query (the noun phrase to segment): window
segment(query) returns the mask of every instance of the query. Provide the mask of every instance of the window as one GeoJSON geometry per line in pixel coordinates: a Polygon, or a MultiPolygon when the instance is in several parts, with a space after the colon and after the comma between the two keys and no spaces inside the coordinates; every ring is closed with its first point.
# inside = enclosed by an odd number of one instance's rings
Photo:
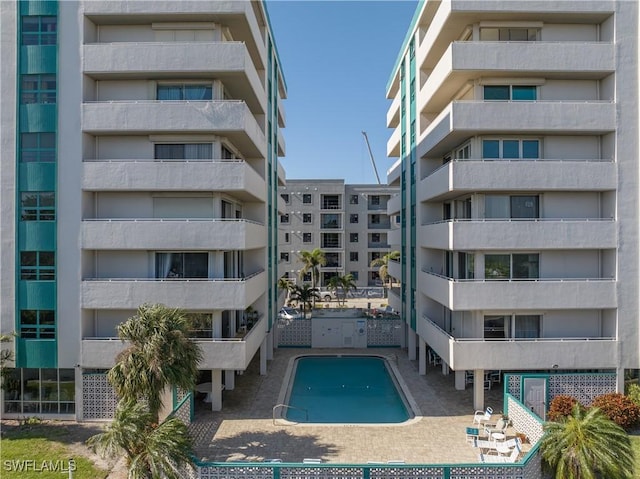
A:
{"type": "Polygon", "coordinates": [[[303,194],[303,196],[302,200],[303,204],[311,204],[312,202],[312,195],[310,194],[303,194]]]}
{"type": "Polygon", "coordinates": [[[341,205],[340,196],[338,195],[323,195],[322,198],[322,209],[340,209],[341,205]]]}
{"type": "Polygon", "coordinates": [[[508,325],[508,316],[484,316],[484,339],[501,339],[506,337],[505,324],[506,322],[508,325]]]}
{"type": "Polygon", "coordinates": [[[338,233],[321,233],[321,248],[341,248],[341,235],[338,233]]]}
{"type": "Polygon", "coordinates": [[[542,315],[489,315],[484,317],[484,338],[489,339],[520,338],[528,339],[541,337],[541,329],[542,315]]]}
{"type": "Polygon", "coordinates": [[[303,243],[311,243],[312,241],[312,233],[305,232],[307,233],[303,233],[303,243]]]}
{"type": "Polygon", "coordinates": [[[21,221],[55,221],[55,192],[23,192],[21,195],[21,221]]]}
{"type": "Polygon", "coordinates": [[[358,222],[358,214],[351,214],[350,217],[350,223],[353,224],[357,224],[358,222]]]}
{"type": "Polygon", "coordinates": [[[289,224],[289,216],[288,214],[284,214],[280,216],[280,220],[281,224],[289,224]]]}
{"type": "Polygon", "coordinates": [[[370,255],[370,262],[374,261],[381,258],[381,253],[379,252],[372,252],[370,255]]]}
{"type": "Polygon", "coordinates": [[[22,45],[55,45],[57,38],[57,18],[54,16],[23,16],[21,28],[22,36],[22,45]]]}
{"type": "Polygon", "coordinates": [[[321,214],[321,228],[328,229],[341,229],[341,216],[338,214],[321,214]]]}
{"type": "Polygon", "coordinates": [[[308,272],[304,274],[302,279],[304,283],[305,282],[311,282],[311,272],[308,272]]]}
{"type": "Polygon", "coordinates": [[[208,253],[186,253],[178,252],[176,253],[156,253],[156,278],[178,279],[183,278],[208,278],[208,253]]]}
{"type": "Polygon", "coordinates": [[[375,206],[379,206],[380,204],[380,196],[376,195],[374,195],[370,197],[371,205],[375,206]]]}
{"type": "Polygon", "coordinates": [[[480,28],[480,41],[534,41],[538,40],[538,35],[539,29],[535,28],[480,28]]]}
{"type": "Polygon", "coordinates": [[[281,252],[280,255],[280,260],[285,262],[289,262],[289,253],[287,252],[281,252]]]}
{"type": "Polygon", "coordinates": [[[284,234],[284,241],[285,243],[289,243],[290,241],[290,233],[286,232],[284,234]]]}
{"type": "Polygon", "coordinates": [[[539,140],[500,139],[484,139],[482,143],[484,159],[539,159],[539,140]]]}
{"type": "Polygon", "coordinates": [[[528,85],[484,85],[484,100],[493,101],[533,101],[537,99],[537,87],[528,85]]]}
{"type": "Polygon", "coordinates": [[[52,414],[73,414],[75,410],[75,369],[33,368],[17,368],[10,371],[8,385],[5,393],[4,412],[8,413],[29,414],[37,413],[52,414]]]}
{"type": "Polygon", "coordinates": [[[303,221],[303,223],[312,223],[312,214],[310,213],[303,213],[302,217],[303,221]]]}
{"type": "Polygon", "coordinates": [[[20,162],[54,162],[56,158],[56,133],[22,133],[20,136],[20,162]]]}
{"type": "Polygon", "coordinates": [[[359,277],[359,272],[357,271],[350,271],[349,274],[351,274],[353,278],[354,281],[358,281],[359,277]]]}
{"type": "Polygon", "coordinates": [[[21,280],[55,280],[55,253],[52,251],[22,251],[20,254],[20,262],[21,280]]]}
{"type": "Polygon", "coordinates": [[[358,233],[350,233],[350,242],[353,243],[357,243],[358,241],[358,233]]]}
{"type": "Polygon", "coordinates": [[[226,160],[232,160],[237,158],[236,156],[231,149],[227,148],[225,145],[221,145],[221,159],[226,160]]]}
{"type": "Polygon", "coordinates": [[[532,279],[539,278],[539,254],[487,254],[485,257],[485,279],[532,279]]]}
{"type": "Polygon", "coordinates": [[[155,159],[160,160],[189,160],[212,159],[213,155],[212,143],[194,143],[192,144],[155,144],[154,149],[155,159]]]}
{"type": "Polygon", "coordinates": [[[289,204],[290,202],[290,195],[288,194],[284,194],[284,193],[280,195],[283,200],[286,203],[284,204],[289,204]]]}
{"type": "Polygon", "coordinates": [[[354,251],[350,252],[350,260],[351,262],[355,262],[359,261],[359,257],[358,252],[352,252],[354,251]]]}
{"type": "Polygon", "coordinates": [[[514,338],[539,338],[540,336],[541,315],[516,315],[514,318],[514,338]]]}
{"type": "Polygon", "coordinates": [[[51,74],[38,74],[34,75],[21,75],[21,104],[51,104],[56,103],[56,76],[51,74]]]}
{"type": "Polygon", "coordinates": [[[52,310],[20,310],[20,337],[27,339],[55,339],[55,312],[52,310]]]}
{"type": "Polygon", "coordinates": [[[515,218],[523,219],[530,218],[539,218],[539,196],[527,196],[489,195],[485,195],[485,218],[495,218],[500,219],[515,218]]]}
{"type": "Polygon", "coordinates": [[[359,196],[357,194],[355,195],[350,195],[350,204],[355,205],[357,205],[359,200],[359,196]]]}
{"type": "Polygon", "coordinates": [[[380,243],[381,239],[381,235],[378,233],[372,233],[371,236],[371,242],[374,243],[380,243]]]}
{"type": "Polygon", "coordinates": [[[371,224],[380,224],[380,215],[376,214],[372,215],[371,216],[371,224]]]}
{"type": "Polygon", "coordinates": [[[188,100],[192,101],[199,100],[212,100],[212,88],[211,84],[177,84],[163,85],[161,84],[157,86],[157,100],[166,101],[184,101],[188,100]]]}
{"type": "MultiPolygon", "coordinates": [[[[327,252],[326,254],[325,252],[326,263],[326,267],[336,268],[337,267],[341,267],[340,254],[341,253],[333,252],[327,252]]],[[[336,275],[336,274],[337,273],[333,272],[329,274],[336,275]]]]}

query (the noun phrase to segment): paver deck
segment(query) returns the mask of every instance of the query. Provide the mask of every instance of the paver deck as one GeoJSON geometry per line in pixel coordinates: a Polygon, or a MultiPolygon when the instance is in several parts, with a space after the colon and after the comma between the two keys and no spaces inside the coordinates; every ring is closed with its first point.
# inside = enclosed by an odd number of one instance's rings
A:
{"type": "MultiPolygon", "coordinates": [[[[223,412],[207,411],[208,404],[196,400],[196,420],[191,429],[196,441],[196,453],[204,461],[262,461],[278,457],[284,462],[301,462],[305,458],[319,458],[325,463],[345,464],[403,460],[408,464],[477,463],[477,451],[465,442],[465,428],[472,423],[473,411],[472,388],[458,392],[454,387],[454,375],[443,376],[440,367],[430,367],[426,376],[419,376],[417,361],[410,361],[405,350],[392,348],[362,350],[346,349],[337,350],[279,349],[274,352],[274,359],[268,362],[268,375],[259,376],[257,355],[245,374],[237,376],[234,390],[223,392],[223,412]],[[272,408],[276,405],[289,360],[298,354],[373,354],[387,356],[394,362],[423,415],[419,419],[403,425],[274,425],[272,408]]],[[[491,391],[485,391],[485,402],[497,412],[502,410],[502,386],[497,384],[491,391]]]]}

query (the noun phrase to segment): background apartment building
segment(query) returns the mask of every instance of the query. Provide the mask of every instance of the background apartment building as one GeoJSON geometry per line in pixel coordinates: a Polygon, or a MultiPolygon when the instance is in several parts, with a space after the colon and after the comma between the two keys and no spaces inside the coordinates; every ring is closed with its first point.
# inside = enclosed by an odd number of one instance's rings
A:
{"type": "MultiPolygon", "coordinates": [[[[387,236],[393,220],[387,213],[387,204],[390,198],[398,193],[398,188],[384,185],[369,185],[345,184],[343,180],[287,180],[287,184],[279,189],[280,196],[285,203],[286,213],[281,216],[280,223],[284,236],[280,251],[280,259],[289,277],[299,282],[299,273],[303,266],[299,259],[299,252],[319,248],[324,251],[327,263],[321,270],[319,287],[325,287],[332,276],[353,274],[357,288],[382,286],[377,268],[370,268],[371,261],[388,253],[389,247],[387,236]]],[[[312,282],[308,274],[305,281],[312,282]]]]}
{"type": "Polygon", "coordinates": [[[278,309],[277,221],[283,206],[276,187],[284,182],[284,171],[277,161],[285,149],[282,133],[286,88],[263,2],[167,1],[4,1],[0,3],[2,109],[1,113],[0,198],[0,305],[2,333],[15,332],[16,365],[4,394],[3,411],[6,415],[55,414],[87,419],[109,414],[113,404],[103,373],[124,345],[114,339],[117,324],[129,318],[142,303],[161,303],[196,314],[200,323],[194,335],[204,350],[202,381],[212,382],[212,409],[221,408],[221,387],[234,388],[234,372],[244,370],[259,349],[263,373],[272,347],[271,321],[278,309]],[[240,342],[220,340],[241,337],[240,342]]]}
{"type": "MultiPolygon", "coordinates": [[[[465,371],[473,371],[475,405],[482,408],[484,376],[487,370],[551,371],[615,371],[622,391],[625,369],[639,368],[638,340],[638,3],[623,1],[424,1],[419,5],[386,90],[391,103],[386,120],[393,131],[388,142],[388,156],[400,158],[388,173],[388,184],[401,188],[401,195],[389,202],[388,213],[401,216],[401,228],[389,234],[391,248],[402,250],[401,260],[389,269],[403,283],[389,303],[404,314],[410,356],[419,353],[420,373],[425,373],[427,346],[443,358],[443,371],[454,370],[456,388],[465,388],[465,371]]],[[[532,381],[526,401],[543,416],[547,383],[532,381]]]]}

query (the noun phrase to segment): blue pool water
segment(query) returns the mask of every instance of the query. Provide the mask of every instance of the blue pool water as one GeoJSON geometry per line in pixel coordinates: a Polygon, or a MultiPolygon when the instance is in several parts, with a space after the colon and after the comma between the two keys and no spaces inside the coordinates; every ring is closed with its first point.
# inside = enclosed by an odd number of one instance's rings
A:
{"type": "Polygon", "coordinates": [[[325,356],[298,357],[291,389],[285,415],[286,419],[297,422],[320,423],[401,423],[412,417],[407,408],[398,390],[384,359],[376,357],[343,356],[339,357],[325,356]]]}

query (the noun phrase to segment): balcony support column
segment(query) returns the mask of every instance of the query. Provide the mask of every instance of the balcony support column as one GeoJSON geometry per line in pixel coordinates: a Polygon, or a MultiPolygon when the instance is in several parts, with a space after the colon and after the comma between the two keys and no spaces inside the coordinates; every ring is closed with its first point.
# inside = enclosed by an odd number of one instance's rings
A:
{"type": "Polygon", "coordinates": [[[274,343],[273,338],[273,327],[272,330],[266,334],[267,346],[267,360],[273,360],[274,343]]]}
{"type": "Polygon", "coordinates": [[[261,343],[260,348],[260,375],[265,376],[267,375],[267,341],[266,336],[261,343]]]}
{"type": "Polygon", "coordinates": [[[419,354],[418,365],[419,371],[419,375],[426,375],[427,367],[426,347],[426,343],[421,336],[418,336],[419,354]]]}
{"type": "Polygon", "coordinates": [[[211,411],[220,411],[222,408],[222,369],[211,369],[211,382],[212,386],[211,399],[211,411]]]}
{"type": "Polygon", "coordinates": [[[621,367],[620,367],[616,369],[616,392],[623,394],[624,394],[625,390],[625,369],[621,367]]]}
{"type": "Polygon", "coordinates": [[[416,360],[416,346],[417,348],[416,341],[417,335],[415,331],[414,331],[410,328],[408,328],[408,354],[409,360],[416,360]]]}
{"type": "Polygon", "coordinates": [[[224,380],[225,390],[233,390],[235,387],[235,370],[225,370],[224,373],[224,380]]]}
{"type": "Polygon", "coordinates": [[[474,372],[473,397],[474,401],[474,410],[483,410],[485,406],[484,405],[484,369],[475,369],[474,372]]]}
{"type": "Polygon", "coordinates": [[[454,374],[455,374],[455,389],[458,390],[465,390],[466,388],[466,371],[464,370],[456,370],[454,374]]]}
{"type": "Polygon", "coordinates": [[[222,338],[222,312],[218,310],[219,311],[213,311],[212,316],[212,322],[213,338],[222,338]]]}

